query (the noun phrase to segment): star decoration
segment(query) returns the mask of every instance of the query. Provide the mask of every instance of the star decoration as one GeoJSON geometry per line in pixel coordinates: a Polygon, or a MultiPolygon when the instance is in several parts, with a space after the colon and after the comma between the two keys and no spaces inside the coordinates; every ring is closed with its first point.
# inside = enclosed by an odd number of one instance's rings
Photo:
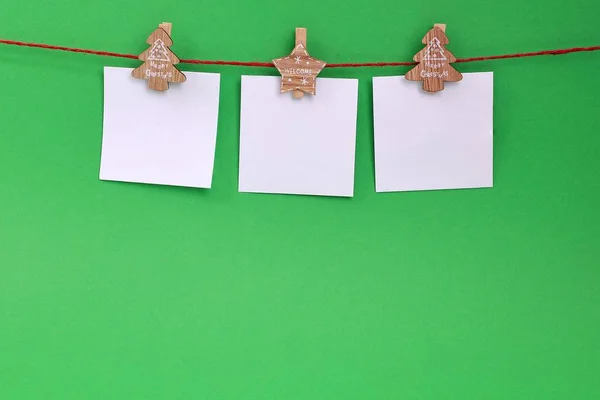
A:
{"type": "Polygon", "coordinates": [[[281,94],[289,91],[300,90],[306,93],[316,95],[316,77],[322,71],[326,64],[326,62],[310,57],[303,44],[299,43],[288,57],[279,58],[272,61],[282,76],[281,85],[281,94]]]}

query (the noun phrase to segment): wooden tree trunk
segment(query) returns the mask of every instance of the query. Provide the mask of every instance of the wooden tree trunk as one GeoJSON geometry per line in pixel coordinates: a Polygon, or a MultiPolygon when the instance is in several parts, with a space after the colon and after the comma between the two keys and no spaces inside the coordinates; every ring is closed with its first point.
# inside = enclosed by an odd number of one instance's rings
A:
{"type": "Polygon", "coordinates": [[[157,77],[151,77],[149,78],[148,79],[148,87],[154,90],[160,91],[164,91],[168,90],[169,86],[168,82],[164,79],[157,77]]]}
{"type": "Polygon", "coordinates": [[[444,89],[444,83],[442,79],[434,78],[424,78],[423,81],[423,89],[428,92],[436,92],[440,91],[444,89]]]}

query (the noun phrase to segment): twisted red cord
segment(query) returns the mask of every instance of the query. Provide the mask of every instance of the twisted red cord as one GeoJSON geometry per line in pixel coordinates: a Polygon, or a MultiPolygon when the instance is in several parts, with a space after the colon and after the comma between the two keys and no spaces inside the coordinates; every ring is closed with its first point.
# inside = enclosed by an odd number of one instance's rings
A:
{"type": "MultiPolygon", "coordinates": [[[[464,58],[460,58],[455,61],[459,63],[489,60],[529,57],[547,55],[559,55],[577,52],[583,52],[596,51],[600,50],[600,46],[592,46],[588,47],[577,47],[565,49],[539,51],[535,52],[520,53],[490,56],[464,58]]],[[[91,50],[50,45],[7,40],[0,39],[0,44],[3,44],[62,51],[89,54],[103,56],[133,59],[137,59],[138,55],[116,53],[112,52],[91,50]]],[[[207,60],[187,60],[181,59],[181,63],[191,64],[214,65],[244,66],[253,67],[274,67],[272,62],[253,62],[231,61],[207,60]]],[[[414,62],[371,62],[369,63],[335,63],[326,65],[329,68],[380,67],[403,66],[411,66],[417,64],[414,62]]]]}

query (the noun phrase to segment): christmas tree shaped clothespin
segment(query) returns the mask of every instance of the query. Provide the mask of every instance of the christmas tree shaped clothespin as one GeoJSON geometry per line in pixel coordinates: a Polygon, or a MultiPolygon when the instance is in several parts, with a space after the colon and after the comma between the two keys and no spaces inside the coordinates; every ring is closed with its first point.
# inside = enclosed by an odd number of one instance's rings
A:
{"type": "Polygon", "coordinates": [[[132,77],[140,79],[148,79],[148,88],[158,91],[166,91],[169,87],[169,82],[184,83],[186,78],[174,65],[180,62],[179,58],[168,48],[173,45],[171,38],[171,32],[172,24],[166,22],[159,25],[159,28],[154,31],[146,41],[151,47],[139,55],[138,59],[145,62],[132,72],[132,77]]]}
{"type": "Polygon", "coordinates": [[[413,60],[419,63],[418,65],[408,72],[405,76],[406,80],[417,81],[423,81],[423,89],[428,92],[437,92],[444,89],[444,81],[453,82],[462,80],[462,75],[449,64],[455,62],[457,58],[444,47],[449,41],[445,33],[446,24],[435,24],[433,28],[422,38],[422,43],[428,45],[414,56],[413,60]]]}
{"type": "Polygon", "coordinates": [[[281,82],[281,94],[293,90],[293,97],[297,99],[302,98],[305,93],[316,95],[316,77],[322,71],[326,64],[325,62],[309,56],[306,47],[307,30],[304,28],[296,28],[296,33],[295,48],[289,56],[272,60],[282,77],[281,82]]]}

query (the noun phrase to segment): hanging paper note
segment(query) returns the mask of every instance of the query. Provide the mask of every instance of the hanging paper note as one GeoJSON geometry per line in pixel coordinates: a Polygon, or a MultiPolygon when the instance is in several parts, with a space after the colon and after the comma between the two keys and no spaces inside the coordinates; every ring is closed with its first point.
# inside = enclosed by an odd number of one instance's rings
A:
{"type": "Polygon", "coordinates": [[[462,80],[462,75],[449,64],[455,62],[457,58],[444,47],[449,41],[445,33],[445,25],[437,24],[423,38],[421,42],[427,46],[414,56],[413,60],[419,63],[418,65],[408,72],[405,76],[406,80],[417,81],[423,81],[423,90],[430,92],[436,92],[444,90],[444,81],[453,82],[462,80]]]}
{"type": "Polygon", "coordinates": [[[301,101],[294,100],[291,96],[280,96],[280,78],[265,76],[242,76],[239,190],[243,192],[254,192],[336,196],[353,196],[358,83],[357,79],[340,79],[318,78],[319,96],[307,96],[301,101]]]}
{"type": "Polygon", "coordinates": [[[218,119],[220,75],[212,73],[188,73],[187,85],[176,85],[166,92],[161,93],[148,89],[143,81],[131,79],[131,69],[105,67],[104,118],[100,179],[106,180],[207,188],[211,187],[218,119]]]}
{"type": "Polygon", "coordinates": [[[373,78],[376,192],[492,187],[493,183],[493,73],[465,73],[462,85],[451,85],[433,97],[400,76],[373,78]]]}

